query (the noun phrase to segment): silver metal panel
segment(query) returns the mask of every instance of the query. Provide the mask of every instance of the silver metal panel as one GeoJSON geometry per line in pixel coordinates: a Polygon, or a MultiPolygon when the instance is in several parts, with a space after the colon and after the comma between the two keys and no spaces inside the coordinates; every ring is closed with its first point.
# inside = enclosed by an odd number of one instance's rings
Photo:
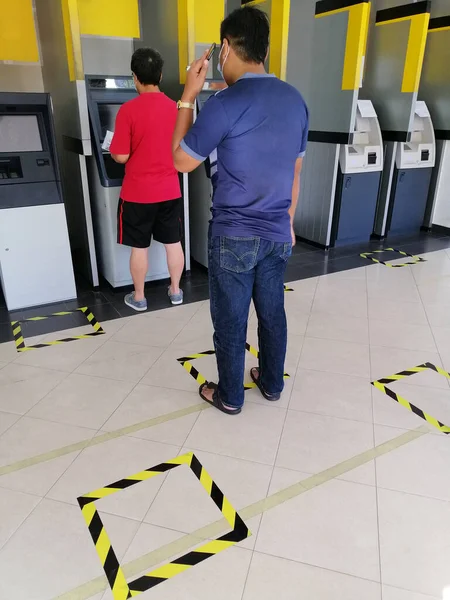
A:
{"type": "Polygon", "coordinates": [[[134,46],[132,39],[110,38],[106,38],[91,36],[82,36],[81,40],[84,70],[86,75],[90,74],[93,75],[99,74],[106,75],[127,75],[131,73],[130,64],[134,46]]]}
{"type": "MultiPolygon", "coordinates": [[[[87,162],[88,174],[95,226],[97,249],[100,271],[107,281],[114,287],[120,287],[133,284],[129,266],[130,248],[117,244],[117,211],[121,188],[117,187],[104,188],[101,184],[95,157],[88,157],[87,162]]],[[[146,277],[146,281],[169,278],[165,249],[163,245],[157,242],[152,242],[149,252],[149,270],[146,277]]]]}
{"type": "Polygon", "coordinates": [[[310,98],[311,72],[313,64],[313,45],[314,29],[312,25],[314,21],[315,7],[315,0],[303,0],[300,2],[291,2],[290,13],[289,36],[289,41],[287,63],[287,82],[297,88],[302,94],[308,105],[310,102],[310,98]]]}
{"type": "Polygon", "coordinates": [[[212,196],[213,189],[212,188],[211,180],[207,178],[204,165],[202,165],[189,175],[189,182],[190,200],[189,204],[190,214],[191,254],[194,260],[205,267],[208,267],[208,234],[209,222],[211,218],[212,196]]]}
{"type": "Polygon", "coordinates": [[[12,64],[0,63],[0,90],[3,92],[44,92],[44,85],[42,73],[42,69],[40,64],[12,64]]]}
{"type": "Polygon", "coordinates": [[[315,19],[311,26],[314,30],[313,51],[313,65],[310,96],[309,101],[311,106],[310,117],[310,130],[315,131],[338,132],[352,132],[354,123],[358,90],[342,91],[342,81],[349,11],[315,19]]]}
{"type": "Polygon", "coordinates": [[[84,158],[64,148],[63,135],[80,140],[84,134],[86,141],[85,146],[90,148],[90,139],[85,92],[83,97],[84,81],[78,82],[70,81],[61,3],[55,3],[51,0],[35,0],[37,17],[41,39],[42,68],[45,90],[51,94],[54,114],[56,140],[60,165],[64,200],[67,216],[72,252],[77,267],[93,285],[98,285],[98,276],[89,199],[85,194],[87,186],[84,158]]]}
{"type": "Polygon", "coordinates": [[[438,141],[439,155],[439,163],[436,164],[435,171],[437,176],[435,182],[434,191],[432,219],[432,224],[439,225],[450,228],[450,141],[438,141]]]}
{"type": "MultiPolygon", "coordinates": [[[[401,131],[406,132],[410,130],[413,122],[415,104],[417,99],[417,93],[402,93],[401,91],[410,25],[409,21],[383,25],[375,26],[375,15],[373,12],[371,32],[365,64],[365,75],[360,97],[372,100],[377,113],[382,131],[401,131]]],[[[382,9],[403,4],[405,2],[388,2],[379,0],[376,9],[382,9]]]]}
{"type": "MultiPolygon", "coordinates": [[[[420,100],[424,100],[429,108],[435,130],[450,130],[450,77],[449,73],[450,57],[450,31],[430,31],[427,37],[427,42],[424,59],[419,95],[420,100]]],[[[450,1],[447,4],[447,15],[450,15],[450,1]]],[[[432,12],[432,17],[437,16],[432,12]]]]}
{"type": "Polygon", "coordinates": [[[390,142],[385,144],[384,155],[384,166],[382,174],[375,219],[374,233],[380,236],[385,236],[385,233],[391,193],[397,148],[397,142],[390,142]]]}
{"type": "Polygon", "coordinates": [[[298,207],[295,215],[294,224],[295,233],[303,238],[325,246],[329,246],[332,219],[339,153],[339,145],[309,142],[301,177],[301,188],[298,207]]]}
{"type": "Polygon", "coordinates": [[[162,91],[175,100],[179,99],[183,88],[180,84],[178,32],[178,0],[143,0],[141,4],[141,40],[134,40],[134,48],[149,46],[158,50],[163,56],[165,63],[161,87],[162,91]]]}

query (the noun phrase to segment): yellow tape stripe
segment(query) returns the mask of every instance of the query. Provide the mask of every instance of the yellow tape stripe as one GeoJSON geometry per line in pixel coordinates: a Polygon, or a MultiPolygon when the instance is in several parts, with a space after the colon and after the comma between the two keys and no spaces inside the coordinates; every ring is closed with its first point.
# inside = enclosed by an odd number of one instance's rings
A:
{"type": "Polygon", "coordinates": [[[430,17],[429,12],[376,23],[376,26],[382,26],[401,22],[410,21],[410,27],[401,89],[402,93],[413,93],[418,91],[421,74],[430,17]]]}
{"type": "Polygon", "coordinates": [[[446,27],[437,28],[429,29],[428,32],[429,34],[437,32],[448,31],[450,31],[450,26],[446,26],[446,27]]]}
{"type": "Polygon", "coordinates": [[[342,13],[348,12],[348,20],[345,52],[344,59],[342,83],[342,90],[354,90],[359,88],[361,80],[362,70],[362,62],[366,51],[370,14],[370,3],[366,2],[361,2],[363,3],[314,15],[318,19],[342,13]]]}

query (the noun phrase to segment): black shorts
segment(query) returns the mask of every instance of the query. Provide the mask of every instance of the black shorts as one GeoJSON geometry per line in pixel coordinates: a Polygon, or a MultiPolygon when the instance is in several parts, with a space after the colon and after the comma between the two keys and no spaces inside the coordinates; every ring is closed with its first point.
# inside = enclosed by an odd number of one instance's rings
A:
{"type": "Polygon", "coordinates": [[[118,209],[118,243],[124,245],[136,248],[149,248],[152,239],[164,244],[173,244],[181,241],[181,199],[148,204],[129,202],[120,199],[118,209]]]}

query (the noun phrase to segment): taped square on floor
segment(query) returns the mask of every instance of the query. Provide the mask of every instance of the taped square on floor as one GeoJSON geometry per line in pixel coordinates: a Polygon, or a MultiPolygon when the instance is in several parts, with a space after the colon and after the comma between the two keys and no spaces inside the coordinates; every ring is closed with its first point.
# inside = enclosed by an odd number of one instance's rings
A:
{"type": "Polygon", "coordinates": [[[418,366],[398,373],[389,377],[386,377],[373,382],[372,385],[404,407],[412,412],[436,428],[441,432],[446,434],[450,434],[450,427],[442,423],[441,422],[414,405],[400,395],[388,388],[386,384],[397,382],[405,378],[424,371],[429,370],[433,371],[449,379],[450,379],[450,374],[442,369],[430,363],[425,363],[418,366]]]}
{"type": "MultiPolygon", "coordinates": [[[[215,350],[207,350],[199,353],[179,358],[177,360],[195,380],[200,385],[210,382],[192,365],[192,361],[203,358],[203,357],[215,355],[215,350]]],[[[259,352],[249,344],[246,342],[246,350],[259,359],[259,352]]],[[[252,382],[244,383],[244,389],[245,391],[256,388],[256,383],[252,382]]],[[[284,379],[290,378],[290,374],[284,373],[284,379]]]]}
{"type": "Polygon", "coordinates": [[[423,262],[427,261],[421,257],[416,256],[394,248],[385,248],[383,249],[377,250],[360,254],[360,257],[370,260],[375,263],[383,265],[387,267],[394,268],[398,268],[423,262]],[[397,253],[403,256],[412,258],[412,261],[400,264],[394,264],[376,259],[372,255],[381,253],[386,252],[392,252],[397,253]]]}
{"type": "Polygon", "coordinates": [[[96,319],[90,308],[86,307],[83,307],[73,311],[63,311],[44,316],[39,316],[11,322],[12,329],[17,352],[24,352],[62,344],[82,339],[99,336],[106,333],[96,319]],[[24,336],[22,331],[21,322],[31,322],[42,321],[54,317],[61,317],[77,313],[80,312],[84,314],[88,322],[93,328],[94,332],[86,334],[38,344],[27,346],[25,342],[24,336]]]}
{"type": "Polygon", "coordinates": [[[251,536],[251,532],[193,453],[191,452],[160,464],[82,496],[78,498],[78,502],[91,535],[103,568],[111,588],[114,600],[125,600],[132,598],[185,571],[228,548],[251,536]],[[161,566],[129,583],[126,580],[100,516],[95,506],[95,501],[109,496],[127,488],[171,470],[182,465],[187,465],[192,471],[232,528],[232,531],[212,541],[208,542],[165,565],[161,566]]]}

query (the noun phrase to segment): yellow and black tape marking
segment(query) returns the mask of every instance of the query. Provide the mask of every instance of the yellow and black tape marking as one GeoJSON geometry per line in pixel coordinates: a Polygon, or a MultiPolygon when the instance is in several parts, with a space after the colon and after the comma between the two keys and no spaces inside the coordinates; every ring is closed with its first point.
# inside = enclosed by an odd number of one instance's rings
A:
{"type": "Polygon", "coordinates": [[[373,382],[372,385],[407,409],[415,414],[436,428],[441,432],[446,434],[450,434],[450,427],[444,424],[421,409],[412,404],[407,400],[387,387],[387,384],[396,382],[413,375],[428,370],[432,370],[450,380],[450,374],[442,369],[430,363],[425,363],[418,366],[398,373],[389,377],[386,377],[373,382]]]}
{"type": "MultiPolygon", "coordinates": [[[[203,352],[179,358],[177,360],[195,380],[199,385],[203,385],[204,383],[208,383],[207,379],[192,365],[192,361],[203,357],[215,355],[215,350],[209,350],[203,352]]],[[[246,342],[246,350],[259,359],[259,352],[249,344],[246,342]]],[[[244,390],[246,391],[250,389],[256,388],[256,384],[254,382],[244,383],[244,390]]],[[[284,375],[285,379],[290,378],[289,374],[285,373],[284,375]]]]}
{"type": "Polygon", "coordinates": [[[25,319],[21,321],[12,321],[11,324],[15,341],[17,352],[25,352],[62,344],[82,339],[99,336],[105,334],[105,332],[95,317],[90,308],[86,307],[82,307],[74,311],[64,311],[55,313],[45,316],[41,316],[25,319]],[[78,312],[82,312],[86,316],[88,323],[92,326],[94,331],[91,333],[53,341],[49,342],[36,344],[31,346],[26,345],[21,326],[21,322],[34,321],[40,321],[55,317],[70,315],[78,312]]]}
{"type": "Polygon", "coordinates": [[[418,263],[427,262],[424,258],[412,255],[403,251],[393,248],[387,248],[373,251],[360,254],[361,257],[370,260],[375,263],[383,265],[387,267],[394,268],[399,268],[418,263]],[[376,258],[372,255],[386,252],[394,252],[399,254],[403,256],[412,258],[414,260],[401,264],[393,264],[376,259],[376,258]]]}
{"type": "Polygon", "coordinates": [[[114,600],[126,600],[134,597],[166,581],[251,536],[251,533],[239,515],[209,475],[193,453],[188,453],[116,482],[79,497],[78,502],[91,535],[102,565],[111,588],[114,600]],[[95,501],[109,496],[122,490],[167,472],[181,465],[187,465],[199,480],[203,487],[231,526],[232,531],[213,541],[209,541],[181,557],[146,574],[131,582],[127,583],[100,516],[95,506],[95,501]]]}
{"type": "Polygon", "coordinates": [[[294,289],[289,287],[286,285],[284,285],[284,292],[293,292],[294,290],[294,289]]]}

